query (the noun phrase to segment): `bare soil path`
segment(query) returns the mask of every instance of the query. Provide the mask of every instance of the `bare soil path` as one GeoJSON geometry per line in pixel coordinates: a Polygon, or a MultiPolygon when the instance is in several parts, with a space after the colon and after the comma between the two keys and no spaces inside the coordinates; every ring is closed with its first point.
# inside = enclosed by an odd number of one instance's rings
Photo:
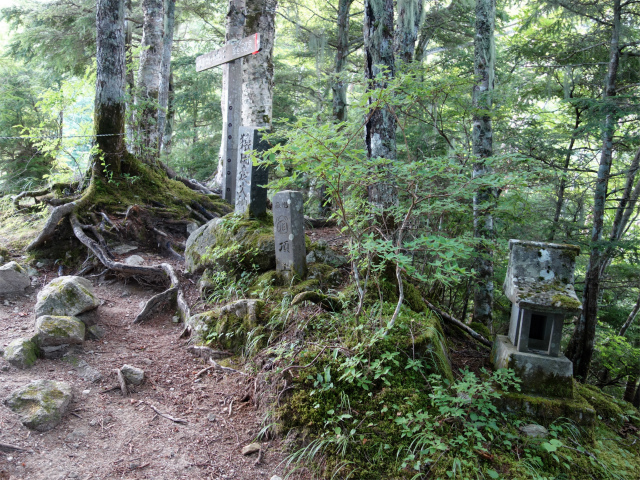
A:
{"type": "MultiPolygon", "coordinates": [[[[283,476],[283,445],[278,441],[263,442],[262,462],[256,466],[257,454],[242,456],[241,448],[255,441],[265,416],[250,401],[241,402],[252,383],[251,377],[231,374],[208,373],[197,380],[195,373],[206,367],[204,361],[188,353],[178,337],[184,326],[172,322],[172,312],[159,312],[148,323],[131,325],[142,304],[158,291],[134,283],[93,277],[95,290],[103,304],[90,316],[106,330],[102,340],[87,340],[82,348],[61,359],[39,359],[33,368],[18,371],[0,357],[0,402],[13,390],[37,379],[63,380],[73,386],[74,398],[68,414],[57,427],[45,434],[28,430],[6,406],[0,404],[0,442],[24,448],[24,452],[0,452],[0,480],[129,479],[269,479],[274,475],[283,476]],[[128,364],[144,369],[147,380],[130,397],[124,398],[118,390],[104,391],[118,384],[112,371],[128,364]],[[83,379],[77,366],[82,360],[100,372],[104,378],[96,383],[83,379]],[[156,414],[151,405],[161,412],[188,422],[182,425],[156,414]]],[[[0,348],[18,337],[31,336],[34,332],[34,308],[37,289],[57,275],[53,267],[43,267],[32,288],[23,295],[0,297],[0,348]]],[[[191,306],[197,301],[194,283],[186,280],[182,285],[191,306]]],[[[135,252],[145,257],[149,264],[161,261],[156,256],[135,252]]]]}

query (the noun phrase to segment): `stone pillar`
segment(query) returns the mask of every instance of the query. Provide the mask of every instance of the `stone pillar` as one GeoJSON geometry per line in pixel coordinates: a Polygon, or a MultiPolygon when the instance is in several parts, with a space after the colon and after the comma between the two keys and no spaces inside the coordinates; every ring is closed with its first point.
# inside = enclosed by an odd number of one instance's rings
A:
{"type": "Polygon", "coordinates": [[[267,204],[267,189],[263,186],[268,183],[268,167],[264,166],[257,166],[253,165],[252,156],[252,151],[261,152],[268,149],[268,144],[261,140],[261,135],[256,127],[239,127],[239,138],[235,202],[235,214],[243,214],[248,211],[252,217],[256,217],[266,212],[267,204]]]}
{"type": "Polygon", "coordinates": [[[303,206],[304,202],[302,193],[288,190],[277,193],[273,199],[273,207],[274,229],[276,256],[276,270],[295,275],[301,279],[305,277],[307,272],[303,206]]]}

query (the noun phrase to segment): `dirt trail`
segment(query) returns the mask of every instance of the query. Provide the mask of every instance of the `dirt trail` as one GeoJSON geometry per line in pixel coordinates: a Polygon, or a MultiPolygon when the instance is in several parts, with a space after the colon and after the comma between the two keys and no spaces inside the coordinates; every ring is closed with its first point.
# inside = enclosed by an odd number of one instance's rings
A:
{"type": "MultiPolygon", "coordinates": [[[[63,359],[39,359],[32,369],[17,370],[0,357],[0,400],[4,399],[11,391],[35,379],[48,379],[68,382],[74,387],[74,399],[69,411],[59,426],[46,433],[30,432],[6,406],[0,404],[0,443],[16,445],[32,452],[0,452],[0,480],[127,479],[269,479],[274,475],[284,476],[282,445],[277,441],[262,443],[265,453],[261,464],[255,466],[257,454],[242,456],[242,447],[254,441],[262,426],[263,415],[249,402],[241,401],[252,384],[252,378],[238,375],[207,374],[195,381],[195,373],[206,367],[203,361],[187,352],[178,337],[183,327],[172,322],[171,312],[161,312],[148,322],[138,326],[131,325],[143,302],[156,292],[131,281],[127,283],[93,278],[96,293],[103,303],[92,315],[107,333],[100,341],[88,340],[79,351],[63,359]],[[123,398],[119,391],[102,392],[117,384],[113,370],[127,364],[144,369],[147,379],[129,398],[123,398]],[[83,379],[75,365],[82,360],[102,374],[103,379],[95,384],[83,379]],[[171,416],[188,421],[186,425],[175,423],[156,414],[149,405],[171,416]]],[[[16,338],[34,334],[34,308],[37,290],[34,286],[23,295],[0,297],[0,347],[16,338]]],[[[189,303],[193,305],[197,299],[194,283],[187,280],[183,285],[189,303]]],[[[55,276],[53,271],[39,270],[38,288],[55,276]]],[[[159,257],[141,254],[151,263],[159,263],[159,257]]]]}

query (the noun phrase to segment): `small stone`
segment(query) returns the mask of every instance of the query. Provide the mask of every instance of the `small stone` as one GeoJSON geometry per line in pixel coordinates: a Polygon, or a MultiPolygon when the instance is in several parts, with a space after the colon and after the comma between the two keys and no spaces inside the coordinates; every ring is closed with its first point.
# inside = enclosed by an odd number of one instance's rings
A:
{"type": "Polygon", "coordinates": [[[30,367],[36,362],[39,351],[37,345],[29,339],[20,338],[11,342],[6,348],[3,354],[3,356],[7,362],[16,367],[22,369],[30,367]]]}
{"type": "Polygon", "coordinates": [[[4,404],[20,416],[20,421],[27,427],[42,432],[50,430],[60,423],[72,399],[72,390],[70,385],[66,383],[48,380],[36,380],[14,391],[4,400],[4,404]]]}
{"type": "Polygon", "coordinates": [[[91,390],[89,389],[85,390],[83,390],[82,393],[83,396],[86,396],[90,394],[91,390]]]}
{"type": "Polygon", "coordinates": [[[89,382],[94,383],[101,381],[103,377],[100,371],[90,366],[82,360],[78,366],[78,373],[80,377],[89,382]]]}
{"type": "Polygon", "coordinates": [[[257,443],[252,443],[242,448],[242,454],[246,456],[247,455],[258,452],[261,448],[261,444],[256,442],[257,443]]]}
{"type": "Polygon", "coordinates": [[[520,432],[525,435],[532,438],[546,438],[549,432],[546,428],[540,425],[534,424],[529,424],[519,428],[520,432]]]}
{"type": "Polygon", "coordinates": [[[135,385],[141,385],[144,381],[144,372],[142,369],[128,365],[123,365],[121,371],[128,383],[135,385]]]}
{"type": "Polygon", "coordinates": [[[0,267],[0,294],[21,292],[32,284],[28,274],[24,268],[23,268],[15,262],[10,262],[0,267]]]}
{"type": "Polygon", "coordinates": [[[270,480],[282,480],[282,478],[276,475],[273,475],[270,480]]]}
{"type": "Polygon", "coordinates": [[[208,414],[207,418],[209,422],[215,422],[216,420],[217,419],[215,414],[211,413],[209,414],[208,414]]]}
{"type": "Polygon", "coordinates": [[[177,316],[173,316],[172,318],[172,322],[177,324],[178,322],[179,324],[180,318],[177,316]]]}
{"type": "Polygon", "coordinates": [[[197,223],[193,222],[190,222],[186,227],[188,235],[190,235],[194,232],[200,228],[200,227],[197,223]]]}
{"type": "Polygon", "coordinates": [[[128,257],[124,260],[124,264],[131,266],[140,266],[144,265],[145,262],[144,258],[138,255],[132,255],[128,257]]]}
{"type": "Polygon", "coordinates": [[[0,371],[4,371],[3,372],[9,371],[10,367],[7,365],[3,365],[0,367],[0,371]]]}
{"type": "Polygon", "coordinates": [[[87,328],[89,335],[92,339],[99,340],[103,338],[106,334],[106,329],[102,326],[98,325],[94,325],[87,328]]]}

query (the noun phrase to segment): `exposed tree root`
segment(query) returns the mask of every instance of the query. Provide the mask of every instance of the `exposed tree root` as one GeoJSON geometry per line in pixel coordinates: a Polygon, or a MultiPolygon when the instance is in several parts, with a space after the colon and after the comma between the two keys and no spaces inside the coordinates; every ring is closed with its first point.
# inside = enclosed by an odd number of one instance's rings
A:
{"type": "Polygon", "coordinates": [[[76,212],[70,213],[70,221],[75,235],[81,243],[87,247],[105,267],[111,270],[129,275],[156,276],[154,277],[165,276],[170,280],[170,285],[168,289],[161,293],[151,298],[145,305],[134,321],[134,323],[139,323],[147,319],[153,311],[158,305],[166,303],[175,304],[181,318],[185,323],[190,315],[190,310],[186,302],[177,277],[172,266],[165,263],[155,266],[134,266],[114,261],[110,258],[108,253],[104,247],[84,233],[83,226],[79,221],[76,212]]]}
{"type": "Polygon", "coordinates": [[[74,211],[84,203],[83,196],[80,200],[68,203],[59,207],[55,207],[51,213],[44,227],[39,234],[27,247],[27,251],[32,251],[44,245],[45,242],[53,237],[57,226],[62,219],[74,211]]]}
{"type": "MultiPolygon", "coordinates": [[[[39,190],[29,191],[24,191],[13,197],[13,203],[16,210],[20,210],[21,208],[19,203],[22,198],[34,198],[37,204],[38,202],[38,197],[46,196],[50,194],[55,190],[59,190],[77,187],[78,183],[57,183],[53,185],[39,190]]],[[[67,203],[69,202],[60,199],[50,198],[45,202],[53,205],[67,203]]]]}

